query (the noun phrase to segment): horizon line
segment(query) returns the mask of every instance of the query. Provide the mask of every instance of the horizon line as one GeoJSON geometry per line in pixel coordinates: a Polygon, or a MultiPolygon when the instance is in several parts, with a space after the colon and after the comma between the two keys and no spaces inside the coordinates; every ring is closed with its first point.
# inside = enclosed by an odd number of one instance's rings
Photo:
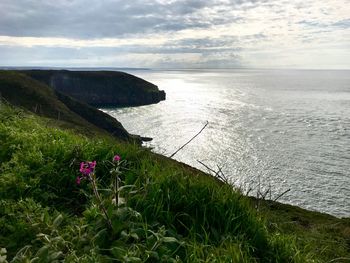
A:
{"type": "Polygon", "coordinates": [[[310,68],[276,67],[220,67],[207,67],[209,68],[204,67],[172,68],[147,67],[131,67],[125,66],[127,67],[104,66],[95,66],[97,67],[91,66],[8,66],[0,65],[0,69],[4,70],[5,69],[60,69],[64,70],[75,69],[113,69],[136,70],[162,70],[166,71],[197,70],[320,70],[318,71],[327,70],[346,70],[344,71],[350,70],[350,68],[310,68]]]}

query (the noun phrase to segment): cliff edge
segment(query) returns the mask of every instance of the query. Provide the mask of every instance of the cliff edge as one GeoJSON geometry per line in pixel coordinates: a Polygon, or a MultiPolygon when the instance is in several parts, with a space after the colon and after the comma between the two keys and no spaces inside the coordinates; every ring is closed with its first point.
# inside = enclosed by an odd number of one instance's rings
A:
{"type": "Polygon", "coordinates": [[[100,107],[137,106],[157,103],[165,99],[166,95],[164,91],[158,89],[156,85],[137,77],[127,73],[115,71],[79,71],[57,70],[25,70],[21,72],[37,80],[46,84],[57,91],[70,96],[80,101],[90,105],[100,107]]]}
{"type": "Polygon", "coordinates": [[[140,143],[142,138],[128,133],[119,121],[105,113],[93,107],[81,102],[47,86],[45,84],[17,71],[0,71],[0,103],[2,99],[15,106],[21,107],[34,113],[51,119],[55,122],[60,123],[65,127],[75,129],[82,133],[88,134],[105,133],[110,134],[116,138],[123,141],[133,141],[140,143]]]}

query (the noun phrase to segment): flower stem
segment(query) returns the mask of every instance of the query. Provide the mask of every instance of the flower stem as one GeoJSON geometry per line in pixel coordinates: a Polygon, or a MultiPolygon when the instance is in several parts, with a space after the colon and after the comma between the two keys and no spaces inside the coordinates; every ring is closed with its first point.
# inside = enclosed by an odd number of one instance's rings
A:
{"type": "Polygon", "coordinates": [[[119,198],[118,197],[119,181],[118,175],[116,172],[114,179],[115,180],[114,183],[114,191],[115,199],[115,203],[118,207],[119,198]]]}
{"type": "Polygon", "coordinates": [[[102,202],[102,200],[97,190],[97,188],[96,183],[94,178],[90,175],[90,178],[89,178],[92,184],[92,187],[95,195],[98,201],[99,205],[105,216],[109,227],[111,229],[113,229],[111,221],[107,213],[107,211],[102,202]]]}

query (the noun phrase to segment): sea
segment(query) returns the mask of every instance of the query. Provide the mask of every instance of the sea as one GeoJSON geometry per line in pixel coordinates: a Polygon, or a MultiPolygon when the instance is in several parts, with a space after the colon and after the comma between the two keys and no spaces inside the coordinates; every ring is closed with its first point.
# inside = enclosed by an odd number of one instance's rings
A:
{"type": "Polygon", "coordinates": [[[166,100],[156,104],[145,106],[101,109],[120,121],[130,133],[154,138],[151,142],[144,145],[155,152],[169,157],[199,132],[209,122],[202,132],[172,157],[177,160],[211,173],[217,172],[245,194],[256,196],[302,207],[307,209],[326,213],[339,217],[350,217],[350,70],[255,70],[249,69],[211,70],[130,70],[126,71],[153,83],[166,92],[166,100]]]}

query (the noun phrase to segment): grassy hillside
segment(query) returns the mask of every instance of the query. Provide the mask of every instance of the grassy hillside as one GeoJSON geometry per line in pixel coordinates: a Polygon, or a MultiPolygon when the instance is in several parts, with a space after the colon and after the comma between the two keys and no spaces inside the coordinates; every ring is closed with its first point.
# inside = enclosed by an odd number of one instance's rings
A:
{"type": "Polygon", "coordinates": [[[339,219],[329,215],[311,211],[308,211],[294,206],[270,202],[265,202],[264,206],[260,212],[266,219],[269,230],[273,233],[283,233],[286,235],[295,236],[295,240],[296,244],[300,250],[307,251],[314,254],[315,258],[319,258],[321,262],[350,262],[350,218],[339,219]]]}
{"type": "Polygon", "coordinates": [[[75,129],[86,134],[109,133],[122,140],[137,140],[137,138],[129,134],[117,120],[106,114],[94,108],[55,91],[44,84],[16,71],[0,71],[0,97],[10,102],[11,104],[19,106],[39,115],[51,118],[53,122],[58,122],[61,126],[75,129]]]}
{"type": "Polygon", "coordinates": [[[0,101],[0,262],[5,262],[5,255],[9,262],[232,262],[350,262],[350,219],[342,219],[275,202],[259,201],[259,209],[255,209],[257,201],[245,197],[231,187],[198,170],[151,152],[137,145],[124,142],[112,136],[108,128],[117,124],[105,119],[105,114],[54,91],[45,85],[17,72],[1,71],[0,76],[0,94],[19,108],[0,101]],[[96,161],[95,170],[87,175],[80,172],[80,163],[86,161],[96,161]]]}
{"type": "Polygon", "coordinates": [[[1,166],[0,175],[0,246],[7,249],[8,258],[13,258],[15,262],[26,262],[30,259],[34,259],[38,262],[50,262],[64,259],[68,262],[108,262],[115,260],[122,262],[214,262],[297,262],[303,262],[305,258],[282,236],[269,234],[261,220],[241,195],[228,186],[220,184],[212,178],[188,169],[168,159],[159,157],[140,147],[120,143],[108,137],[90,138],[82,136],[45,125],[47,119],[39,118],[2,105],[1,112],[0,134],[2,145],[0,155],[1,166]],[[98,199],[92,194],[91,184],[86,180],[77,186],[76,178],[79,174],[79,163],[86,160],[97,160],[96,175],[99,192],[112,224],[112,229],[108,228],[107,220],[99,207],[98,199]],[[116,154],[120,154],[122,162],[118,163],[120,183],[124,187],[120,194],[127,202],[119,206],[114,205],[112,200],[110,171],[113,167],[112,158],[116,154]]]}

